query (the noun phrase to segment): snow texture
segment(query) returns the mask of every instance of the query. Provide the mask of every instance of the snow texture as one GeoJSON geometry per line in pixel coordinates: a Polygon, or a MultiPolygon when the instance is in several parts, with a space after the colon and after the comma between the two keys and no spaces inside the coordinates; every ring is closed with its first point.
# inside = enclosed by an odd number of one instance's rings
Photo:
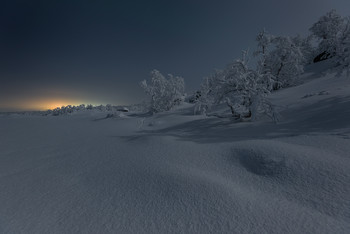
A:
{"type": "MultiPolygon", "coordinates": [[[[279,107],[281,118],[277,125],[266,118],[255,122],[235,122],[229,119],[193,115],[193,105],[185,103],[171,111],[152,115],[130,112],[108,118],[101,112],[78,112],[71,115],[49,116],[0,115],[0,233],[350,233],[350,80],[346,77],[322,76],[318,73],[307,71],[307,82],[303,85],[281,90],[272,94],[269,99],[279,107]]],[[[322,63],[311,70],[321,70],[322,63]]]]}

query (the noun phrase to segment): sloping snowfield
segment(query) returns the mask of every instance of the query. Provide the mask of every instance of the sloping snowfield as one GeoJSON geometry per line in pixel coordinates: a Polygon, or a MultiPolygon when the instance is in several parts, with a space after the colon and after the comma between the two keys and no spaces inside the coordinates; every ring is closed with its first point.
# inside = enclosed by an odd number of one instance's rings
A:
{"type": "Polygon", "coordinates": [[[281,120],[277,125],[268,120],[236,123],[227,119],[192,115],[192,106],[186,105],[172,112],[152,116],[130,113],[124,117],[104,118],[107,114],[86,112],[65,116],[36,116],[0,115],[0,233],[350,233],[350,78],[326,76],[309,81],[303,85],[276,92],[271,97],[281,110],[281,120]]]}

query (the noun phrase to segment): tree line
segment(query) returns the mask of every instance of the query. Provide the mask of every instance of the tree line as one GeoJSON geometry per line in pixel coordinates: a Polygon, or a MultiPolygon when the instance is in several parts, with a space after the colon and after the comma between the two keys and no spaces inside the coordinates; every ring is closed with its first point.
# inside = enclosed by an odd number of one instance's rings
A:
{"type": "MultiPolygon", "coordinates": [[[[258,62],[253,68],[248,64],[251,56],[247,51],[243,51],[242,57],[227,65],[224,69],[216,71],[204,79],[198,90],[190,99],[195,105],[195,113],[205,114],[214,106],[225,104],[234,118],[241,120],[249,119],[254,120],[262,115],[266,115],[277,122],[278,116],[274,107],[267,98],[271,92],[288,87],[297,85],[301,83],[300,77],[303,73],[306,65],[330,59],[332,70],[340,74],[346,71],[349,75],[350,67],[350,17],[342,17],[334,9],[322,16],[309,28],[310,33],[307,37],[297,36],[275,36],[262,29],[256,37],[256,49],[252,55],[258,62]]],[[[149,81],[142,81],[141,86],[149,97],[148,108],[153,113],[171,110],[174,106],[178,105],[185,100],[185,83],[182,77],[170,75],[166,78],[158,70],[153,70],[149,81]]]]}

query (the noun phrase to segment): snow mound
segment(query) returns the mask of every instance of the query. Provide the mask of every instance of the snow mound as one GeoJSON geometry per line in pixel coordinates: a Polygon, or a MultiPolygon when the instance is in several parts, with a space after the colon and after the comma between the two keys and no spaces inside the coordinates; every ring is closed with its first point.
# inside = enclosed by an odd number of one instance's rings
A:
{"type": "Polygon", "coordinates": [[[330,216],[350,219],[350,209],[349,211],[350,200],[347,195],[350,194],[350,171],[349,157],[345,157],[341,154],[311,146],[304,146],[299,144],[282,142],[274,140],[252,140],[234,144],[233,155],[236,165],[241,166],[248,172],[259,178],[260,182],[269,183],[275,183],[282,187],[278,188],[285,199],[286,198],[330,216]]]}
{"type": "Polygon", "coordinates": [[[285,157],[281,157],[280,155],[271,155],[271,152],[267,152],[262,150],[255,150],[247,148],[243,148],[234,151],[239,155],[239,160],[243,167],[245,167],[249,171],[255,174],[260,175],[267,176],[271,176],[282,173],[282,172],[287,170],[285,163],[285,157]]]}

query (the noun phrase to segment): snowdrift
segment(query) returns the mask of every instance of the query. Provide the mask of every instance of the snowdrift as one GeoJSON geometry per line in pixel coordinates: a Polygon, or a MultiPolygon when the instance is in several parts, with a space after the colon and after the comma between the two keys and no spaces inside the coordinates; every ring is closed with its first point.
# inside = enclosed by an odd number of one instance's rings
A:
{"type": "Polygon", "coordinates": [[[61,116],[36,116],[0,115],[0,233],[350,233],[350,80],[346,77],[321,76],[317,73],[308,73],[305,84],[275,92],[270,99],[278,106],[282,119],[277,125],[266,119],[255,122],[233,122],[229,119],[193,115],[193,106],[188,104],[172,111],[151,116],[133,112],[108,118],[102,113],[89,113],[61,116]]]}

